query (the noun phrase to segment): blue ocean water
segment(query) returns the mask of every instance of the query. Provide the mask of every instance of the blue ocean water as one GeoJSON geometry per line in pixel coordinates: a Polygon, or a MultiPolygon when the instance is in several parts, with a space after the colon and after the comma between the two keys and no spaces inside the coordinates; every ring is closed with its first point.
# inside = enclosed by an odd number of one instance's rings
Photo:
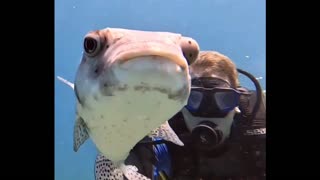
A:
{"type": "MultiPolygon", "coordinates": [[[[64,77],[70,81],[74,80],[77,67],[80,61],[84,35],[89,31],[109,27],[115,27],[146,30],[171,31],[192,37],[197,40],[203,50],[213,50],[221,52],[231,58],[239,68],[246,70],[259,78],[262,88],[266,88],[265,84],[266,74],[265,68],[266,64],[266,10],[265,0],[184,0],[146,0],[142,1],[132,0],[92,0],[88,1],[80,0],[55,0],[55,75],[64,77]]],[[[56,79],[55,84],[55,180],[94,180],[94,162],[97,151],[91,140],[86,142],[76,154],[73,150],[73,126],[75,119],[75,95],[71,89],[56,79]]],[[[246,78],[240,77],[243,86],[253,89],[253,84],[246,78]]]]}

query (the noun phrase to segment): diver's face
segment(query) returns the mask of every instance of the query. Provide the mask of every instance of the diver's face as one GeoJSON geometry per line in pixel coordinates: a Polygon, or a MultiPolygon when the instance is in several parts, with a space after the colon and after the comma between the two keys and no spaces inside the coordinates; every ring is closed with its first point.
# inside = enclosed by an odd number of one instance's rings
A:
{"type": "Polygon", "coordinates": [[[193,129],[198,126],[198,124],[204,121],[208,121],[213,123],[216,124],[216,129],[222,132],[223,136],[222,137],[221,143],[222,143],[230,136],[231,128],[234,118],[234,117],[237,112],[237,108],[235,108],[226,115],[225,117],[221,118],[212,118],[196,117],[191,114],[186,108],[182,108],[182,113],[184,117],[185,123],[189,131],[192,132],[193,129]]]}
{"type": "Polygon", "coordinates": [[[212,77],[193,77],[192,82],[192,87],[188,103],[182,110],[182,113],[184,117],[186,126],[193,135],[195,132],[200,136],[198,133],[208,131],[208,132],[213,131],[209,139],[215,139],[214,142],[218,145],[222,143],[230,136],[231,128],[234,118],[235,114],[238,110],[238,106],[240,94],[237,90],[233,89],[230,84],[226,79],[219,77],[214,76],[212,77]]]}

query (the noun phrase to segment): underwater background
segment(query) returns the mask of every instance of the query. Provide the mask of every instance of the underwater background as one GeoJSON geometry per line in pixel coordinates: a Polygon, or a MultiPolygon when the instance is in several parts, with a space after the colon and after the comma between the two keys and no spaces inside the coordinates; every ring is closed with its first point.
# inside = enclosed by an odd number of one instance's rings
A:
{"type": "MultiPolygon", "coordinates": [[[[167,31],[179,33],[194,38],[199,43],[201,50],[215,50],[231,58],[239,68],[247,71],[257,77],[263,89],[266,89],[265,81],[266,77],[266,4],[265,0],[163,0],[69,0],[55,0],[55,76],[60,76],[72,82],[74,81],[76,70],[81,59],[83,49],[83,37],[88,31],[110,27],[157,31],[167,31]]],[[[73,129],[75,118],[75,95],[71,88],[62,83],[55,77],[55,180],[94,180],[94,163],[97,151],[91,140],[86,141],[76,154],[73,150],[73,129]]],[[[254,89],[254,84],[246,77],[240,74],[240,81],[241,85],[250,89],[254,89]]]]}

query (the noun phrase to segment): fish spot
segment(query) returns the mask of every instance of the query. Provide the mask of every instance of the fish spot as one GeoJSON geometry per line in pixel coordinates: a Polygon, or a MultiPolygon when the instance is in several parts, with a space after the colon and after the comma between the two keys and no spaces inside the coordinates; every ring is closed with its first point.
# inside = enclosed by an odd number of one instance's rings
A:
{"type": "Polygon", "coordinates": [[[100,115],[100,118],[103,119],[105,117],[102,115],[100,115]]]}
{"type": "Polygon", "coordinates": [[[167,89],[158,87],[154,87],[153,90],[159,91],[159,92],[167,94],[169,91],[167,89]]]}
{"type": "Polygon", "coordinates": [[[128,89],[128,85],[126,84],[123,85],[118,87],[119,92],[120,91],[124,91],[128,89]]]}
{"type": "Polygon", "coordinates": [[[111,88],[111,86],[110,86],[106,83],[104,83],[103,86],[102,90],[101,88],[101,93],[106,96],[113,96],[111,88]]]}
{"type": "Polygon", "coordinates": [[[138,84],[138,86],[134,86],[134,90],[137,91],[141,91],[143,93],[147,91],[150,91],[150,87],[143,85],[139,86],[138,84]]]}
{"type": "Polygon", "coordinates": [[[144,82],[140,82],[141,85],[147,86],[148,84],[144,82]]]}
{"type": "Polygon", "coordinates": [[[128,119],[123,119],[123,122],[127,123],[128,121],[128,119]]]}
{"type": "Polygon", "coordinates": [[[175,94],[168,94],[168,98],[171,99],[175,100],[179,99],[180,95],[177,93],[173,93],[175,94]]]}
{"type": "Polygon", "coordinates": [[[191,44],[191,41],[189,39],[188,43],[191,44]]]}
{"type": "Polygon", "coordinates": [[[143,86],[136,86],[133,88],[137,91],[143,88],[143,86]]]}

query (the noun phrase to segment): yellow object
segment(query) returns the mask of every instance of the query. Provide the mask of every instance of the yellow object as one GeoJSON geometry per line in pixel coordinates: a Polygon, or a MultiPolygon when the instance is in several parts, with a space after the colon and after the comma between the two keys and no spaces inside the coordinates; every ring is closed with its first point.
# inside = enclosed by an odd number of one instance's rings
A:
{"type": "Polygon", "coordinates": [[[160,178],[160,180],[167,180],[166,177],[162,171],[159,172],[160,178]]]}

